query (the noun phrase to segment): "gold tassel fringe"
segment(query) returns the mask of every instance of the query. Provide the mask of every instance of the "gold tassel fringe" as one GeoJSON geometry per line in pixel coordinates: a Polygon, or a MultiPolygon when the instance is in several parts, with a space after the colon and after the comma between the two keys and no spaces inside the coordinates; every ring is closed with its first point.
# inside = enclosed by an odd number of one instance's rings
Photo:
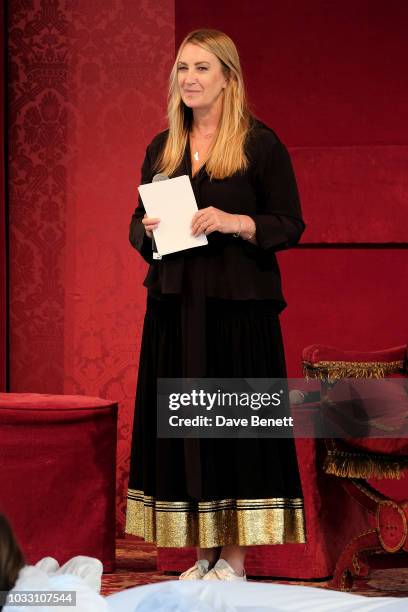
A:
{"type": "Polygon", "coordinates": [[[374,454],[367,455],[337,450],[328,450],[323,467],[325,473],[347,478],[380,478],[399,479],[404,476],[403,470],[408,466],[408,457],[373,455],[374,454]]]}
{"type": "Polygon", "coordinates": [[[306,379],[314,378],[315,379],[325,380],[329,382],[345,378],[383,378],[393,373],[403,373],[404,361],[382,362],[366,362],[332,361],[322,361],[314,363],[303,361],[303,372],[306,379]]]}

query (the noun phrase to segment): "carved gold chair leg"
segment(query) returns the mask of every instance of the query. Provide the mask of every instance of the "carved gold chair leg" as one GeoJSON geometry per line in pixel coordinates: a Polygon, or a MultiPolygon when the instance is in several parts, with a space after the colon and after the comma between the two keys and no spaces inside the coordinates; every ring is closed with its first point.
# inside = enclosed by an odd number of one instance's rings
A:
{"type": "Polygon", "coordinates": [[[337,562],[333,578],[328,587],[335,590],[346,591],[351,590],[354,577],[368,576],[370,569],[365,557],[368,553],[383,550],[379,539],[377,529],[373,528],[352,539],[342,553],[337,562]]]}

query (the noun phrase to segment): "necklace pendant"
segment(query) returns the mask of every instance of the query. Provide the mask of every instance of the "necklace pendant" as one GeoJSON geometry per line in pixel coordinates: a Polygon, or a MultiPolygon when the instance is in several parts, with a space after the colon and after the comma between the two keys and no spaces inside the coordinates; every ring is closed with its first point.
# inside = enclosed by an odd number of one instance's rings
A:
{"type": "Polygon", "coordinates": [[[196,151],[193,156],[196,161],[199,161],[199,155],[198,151],[196,151]]]}

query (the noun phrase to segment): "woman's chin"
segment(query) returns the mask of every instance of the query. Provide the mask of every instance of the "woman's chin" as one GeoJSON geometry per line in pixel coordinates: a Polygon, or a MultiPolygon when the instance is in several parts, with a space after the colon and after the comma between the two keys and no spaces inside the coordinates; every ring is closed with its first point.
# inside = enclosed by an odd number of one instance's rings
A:
{"type": "Polygon", "coordinates": [[[204,104],[197,102],[191,101],[187,101],[183,103],[189,108],[194,111],[197,110],[202,110],[210,107],[209,106],[208,104],[204,104]]]}
{"type": "Polygon", "coordinates": [[[183,100],[184,104],[189,108],[193,109],[201,107],[200,106],[200,104],[192,100],[183,100]]]}

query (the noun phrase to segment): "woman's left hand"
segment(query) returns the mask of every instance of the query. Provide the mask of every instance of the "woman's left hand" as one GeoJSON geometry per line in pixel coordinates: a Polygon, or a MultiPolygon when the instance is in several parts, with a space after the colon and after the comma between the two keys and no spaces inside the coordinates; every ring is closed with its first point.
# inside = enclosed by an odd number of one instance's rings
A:
{"type": "Polygon", "coordinates": [[[227,213],[212,206],[210,206],[196,212],[192,220],[192,235],[197,236],[203,233],[207,235],[215,231],[226,234],[231,233],[235,233],[239,231],[239,220],[237,215],[227,213]]]}

